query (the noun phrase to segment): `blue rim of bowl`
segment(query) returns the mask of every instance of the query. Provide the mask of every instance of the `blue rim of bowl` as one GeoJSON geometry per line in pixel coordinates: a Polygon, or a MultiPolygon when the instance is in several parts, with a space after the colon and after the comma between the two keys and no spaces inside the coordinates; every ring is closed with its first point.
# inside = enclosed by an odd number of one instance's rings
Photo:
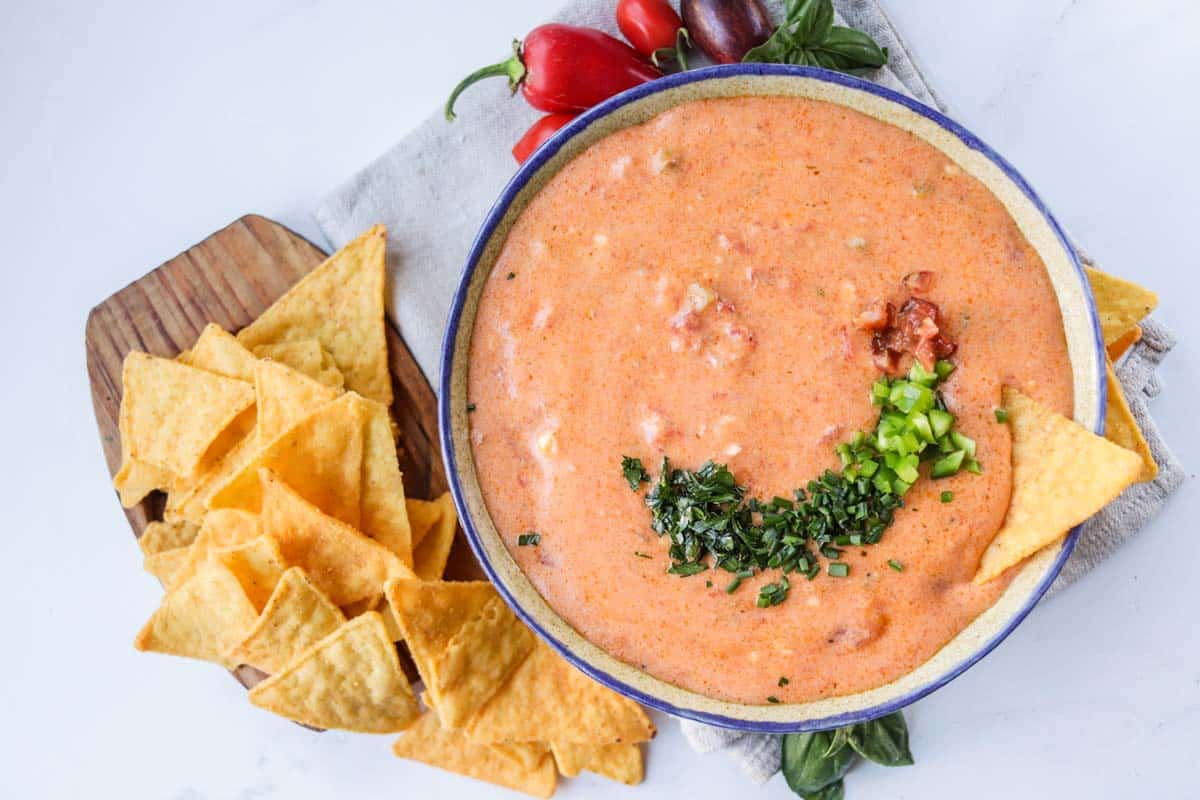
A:
{"type": "Polygon", "coordinates": [[[881,717],[899,710],[949,683],[991,652],[1024,620],[1059,574],[1076,545],[1081,525],[1070,530],[1054,563],[1020,609],[1008,621],[1003,628],[970,655],[937,678],[897,698],[864,709],[795,722],[748,720],[680,707],[628,685],[587,662],[546,631],[515,599],[492,566],[462,495],[450,422],[450,387],[457,335],[469,286],[488,243],[515,198],[528,182],[570,139],[597,120],[626,105],[656,93],[700,81],[747,76],[804,77],[855,89],[892,101],[932,121],[993,162],[1039,211],[1068,255],[1081,282],[1092,324],[1098,375],[1098,414],[1095,432],[1103,434],[1107,400],[1103,341],[1094,301],[1085,272],[1068,237],[1039,196],[1017,170],[978,137],[937,110],[914,99],[861,78],[817,68],[774,64],[738,64],[709,67],[671,74],[623,92],[586,111],[565,126],[535,152],[514,174],[489,212],[471,248],[450,308],[441,350],[438,406],[440,439],[448,482],[465,532],[473,552],[493,585],[522,621],[568,661],[601,684],[640,703],[674,716],[720,727],[754,732],[779,733],[825,730],[881,717]]]}

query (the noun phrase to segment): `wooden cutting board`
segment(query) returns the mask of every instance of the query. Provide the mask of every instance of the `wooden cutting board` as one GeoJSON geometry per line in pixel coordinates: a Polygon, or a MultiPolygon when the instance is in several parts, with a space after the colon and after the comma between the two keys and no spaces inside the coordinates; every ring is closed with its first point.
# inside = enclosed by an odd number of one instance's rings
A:
{"type": "MultiPolygon", "coordinates": [[[[174,357],[193,344],[206,324],[213,321],[232,333],[248,324],[302,277],[325,260],[326,254],[312,243],[270,219],[250,214],[233,222],[103,301],[90,311],[85,330],[86,358],[94,409],[110,477],[119,469],[121,456],[118,426],[123,358],[132,350],[141,350],[157,356],[174,357]]],[[[439,445],[436,397],[399,333],[389,323],[387,327],[389,359],[395,397],[392,412],[401,430],[398,452],[407,496],[432,499],[448,488],[439,445]]],[[[459,529],[445,577],[453,579],[483,579],[483,575],[459,529]]],[[[134,536],[140,536],[149,522],[160,518],[165,496],[155,492],[138,506],[125,511],[134,536]]],[[[235,674],[244,685],[251,686],[263,675],[245,666],[235,674]]],[[[130,558],[130,579],[142,570],[139,562],[130,558]]]]}

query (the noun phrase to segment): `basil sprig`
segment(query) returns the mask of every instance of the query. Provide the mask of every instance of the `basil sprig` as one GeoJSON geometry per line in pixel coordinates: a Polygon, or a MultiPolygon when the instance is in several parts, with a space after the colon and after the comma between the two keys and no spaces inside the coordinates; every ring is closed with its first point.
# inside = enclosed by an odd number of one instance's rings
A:
{"type": "Polygon", "coordinates": [[[743,62],[779,63],[818,67],[849,73],[858,73],[884,66],[888,60],[887,48],[882,48],[868,35],[855,29],[835,25],[832,0],[786,0],[784,19],[775,32],[767,41],[746,53],[743,62]]]}
{"type": "Polygon", "coordinates": [[[907,727],[901,711],[882,718],[826,731],[784,735],[782,746],[782,770],[789,787],[805,800],[841,800],[844,796],[844,776],[860,756],[884,766],[903,766],[913,764],[913,759],[909,749],[907,727]]]}

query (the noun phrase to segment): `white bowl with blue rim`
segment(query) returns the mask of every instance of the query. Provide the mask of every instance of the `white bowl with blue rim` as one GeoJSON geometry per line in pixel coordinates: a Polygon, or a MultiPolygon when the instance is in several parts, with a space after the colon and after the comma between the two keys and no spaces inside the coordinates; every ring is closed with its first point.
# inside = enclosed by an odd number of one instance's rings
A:
{"type": "Polygon", "coordinates": [[[675,686],[608,654],[568,625],[536,590],[509,553],[488,512],[476,475],[470,446],[467,392],[470,347],[478,301],[510,228],[533,197],[569,160],[614,131],[641,123],[679,104],[700,99],[753,95],[802,97],[839,104],[909,131],[940,150],[994,192],[1044,262],[1060,304],[1074,383],[1074,419],[1090,429],[1102,432],[1106,403],[1104,353],[1096,312],[1087,279],[1069,241],[1041,199],[1012,166],[974,135],[936,110],[886,88],[855,77],[814,68],[761,64],[741,64],[705,68],[667,76],[615,96],[570,122],[528,160],[508,184],[489,213],[473,245],[451,308],[442,350],[439,408],[441,440],[448,479],[467,537],[483,569],[512,608],[547,643],[595,680],[644,704],[673,715],[723,727],[766,732],[821,730],[871,719],[896,711],[948,683],[990,652],[1025,618],[1059,573],[1080,535],[1078,528],[1028,560],[999,599],[927,661],[889,684],[862,692],[800,703],[760,705],[723,701],[675,686]]]}

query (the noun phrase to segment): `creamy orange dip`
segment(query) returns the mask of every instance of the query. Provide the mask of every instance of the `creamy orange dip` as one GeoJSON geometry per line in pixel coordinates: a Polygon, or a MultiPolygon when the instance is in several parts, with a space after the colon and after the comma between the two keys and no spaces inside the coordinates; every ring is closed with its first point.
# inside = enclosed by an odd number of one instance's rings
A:
{"type": "Polygon", "coordinates": [[[907,132],[837,105],[794,98],[746,97],[692,102],[605,138],[572,161],[537,195],[515,224],[483,291],[472,339],[468,384],[473,454],[486,505],[514,558],[553,608],[583,635],[621,660],[679,686],[719,699],[752,703],[805,701],[873,688],[900,677],[926,660],[994,601],[1006,583],[971,584],[981,554],[1004,518],[1010,494],[1010,433],[994,416],[1003,384],[1015,385],[1063,414],[1072,411],[1071,375],[1059,307],[1044,266],[996,197],[932,146],[907,132]],[[754,605],[759,586],[780,576],[769,569],[727,595],[728,573],[716,569],[688,578],[667,574],[669,540],[654,534],[643,496],[621,478],[621,456],[636,456],[655,473],[662,456],[693,470],[709,459],[725,462],[753,497],[785,496],[839,462],[832,448],[858,430],[872,430],[878,415],[868,391],[880,374],[871,357],[870,336],[854,322],[873,301],[903,299],[901,279],[918,269],[934,272],[926,296],[941,307],[958,368],[942,389],[960,431],[976,439],[984,472],[933,481],[926,468],[879,544],[845,550],[848,578],[793,576],[788,601],[765,609],[754,605]],[[518,535],[539,532],[538,546],[517,546],[518,535]]]}

